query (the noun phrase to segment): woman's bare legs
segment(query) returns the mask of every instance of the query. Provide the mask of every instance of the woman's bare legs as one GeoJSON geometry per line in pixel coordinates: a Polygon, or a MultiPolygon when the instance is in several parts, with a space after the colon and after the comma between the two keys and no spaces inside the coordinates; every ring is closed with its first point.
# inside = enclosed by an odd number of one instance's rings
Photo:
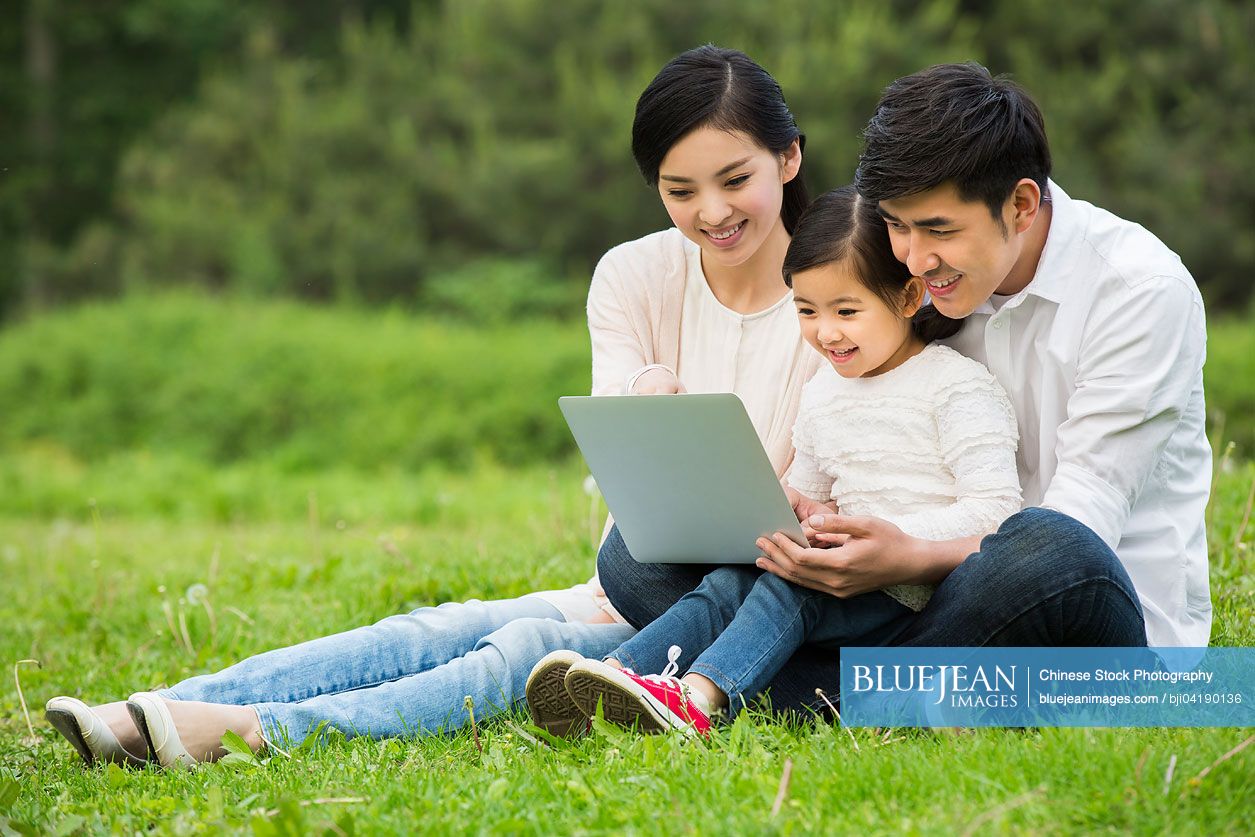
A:
{"type": "Polygon", "coordinates": [[[146,754],[146,745],[141,735],[135,726],[128,712],[124,700],[91,707],[93,712],[105,722],[116,737],[123,748],[138,758],[143,758],[146,754]]]}

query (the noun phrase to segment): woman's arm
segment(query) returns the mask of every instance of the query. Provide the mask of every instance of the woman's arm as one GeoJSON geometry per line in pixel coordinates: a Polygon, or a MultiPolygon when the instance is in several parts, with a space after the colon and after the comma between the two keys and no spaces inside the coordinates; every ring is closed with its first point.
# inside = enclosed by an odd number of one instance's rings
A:
{"type": "Polygon", "coordinates": [[[592,352],[592,395],[610,395],[623,394],[629,381],[638,371],[654,362],[652,349],[633,327],[615,268],[609,254],[601,259],[594,272],[588,295],[587,312],[592,352]]]}

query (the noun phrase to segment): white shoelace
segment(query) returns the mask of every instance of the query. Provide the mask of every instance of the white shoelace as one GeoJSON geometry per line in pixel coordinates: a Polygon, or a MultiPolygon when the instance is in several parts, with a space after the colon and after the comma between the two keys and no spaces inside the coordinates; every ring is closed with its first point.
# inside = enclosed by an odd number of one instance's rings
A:
{"type": "Polygon", "coordinates": [[[669,647],[667,656],[668,662],[660,674],[651,674],[641,675],[641,678],[664,685],[669,685],[678,687],[687,699],[688,686],[676,677],[679,669],[678,660],[682,652],[681,646],[673,645],[669,647]]]}
{"type": "MultiPolygon", "coordinates": [[[[673,645],[669,647],[667,656],[668,662],[661,673],[655,674],[635,675],[644,680],[674,688],[678,690],[687,708],[695,711],[708,719],[712,717],[715,710],[708,703],[704,696],[694,690],[686,683],[677,677],[679,669],[679,658],[682,652],[681,646],[673,645]]],[[[662,706],[661,702],[651,696],[649,699],[662,706]]],[[[688,719],[691,724],[694,720],[691,715],[688,719]]],[[[629,668],[624,670],[636,674],[629,668]]]]}
{"type": "Polygon", "coordinates": [[[704,715],[709,716],[710,712],[704,699],[699,699],[697,695],[688,684],[676,677],[679,670],[678,660],[682,652],[681,646],[673,645],[668,648],[668,663],[660,674],[653,674],[639,675],[643,679],[662,685],[672,687],[678,690],[686,706],[696,710],[704,715]]]}

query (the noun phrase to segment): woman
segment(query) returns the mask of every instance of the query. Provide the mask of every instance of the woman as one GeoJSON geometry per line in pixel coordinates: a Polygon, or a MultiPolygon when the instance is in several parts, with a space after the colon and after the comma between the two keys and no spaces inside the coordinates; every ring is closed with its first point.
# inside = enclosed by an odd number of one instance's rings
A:
{"type": "MultiPolygon", "coordinates": [[[[661,199],[675,227],[611,249],[597,265],[587,303],[593,360],[593,395],[728,391],[739,394],[779,475],[791,458],[790,433],[802,385],[818,365],[802,339],[780,271],[792,228],[809,201],[801,174],[803,139],[774,79],[743,53],[706,46],[679,55],[663,68],[637,101],[632,146],[637,165],[661,199]]],[[[557,648],[598,659],[635,633],[610,608],[595,578],[587,584],[500,601],[452,603],[391,617],[366,627],[257,655],[215,674],[194,677],[159,692],[136,693],[129,701],[91,707],[67,697],[49,700],[45,715],[75,746],[86,761],[142,762],[145,751],[165,767],[218,758],[223,733],[234,730],[256,751],[268,741],[299,740],[323,724],[349,735],[398,736],[452,731],[468,720],[464,697],[471,695],[479,719],[507,710],[527,697],[539,724],[560,735],[582,728],[583,716],[547,711],[546,682],[526,682],[534,663],[557,648]]]]}

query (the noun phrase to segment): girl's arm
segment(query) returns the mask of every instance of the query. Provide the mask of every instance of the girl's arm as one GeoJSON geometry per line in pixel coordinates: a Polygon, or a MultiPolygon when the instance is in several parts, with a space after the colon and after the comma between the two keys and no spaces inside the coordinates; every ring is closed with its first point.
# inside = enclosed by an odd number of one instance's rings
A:
{"type": "Polygon", "coordinates": [[[903,516],[892,522],[878,518],[828,514],[812,517],[804,527],[817,533],[811,540],[825,545],[842,544],[842,549],[802,549],[782,535],[758,541],[764,553],[757,566],[797,584],[843,598],[898,584],[938,585],[969,555],[978,550],[982,535],[996,528],[1008,515],[1020,510],[1021,496],[1015,464],[1017,434],[1013,412],[1003,390],[990,378],[975,387],[972,382],[942,392],[937,417],[943,457],[953,470],[959,487],[956,502],[941,510],[903,516]]]}
{"type": "Polygon", "coordinates": [[[955,479],[955,501],[948,506],[897,517],[892,521],[906,534],[931,541],[943,541],[987,534],[996,530],[1005,519],[1021,509],[1021,492],[1016,467],[1015,455],[1018,436],[1013,409],[1001,387],[991,378],[955,382],[942,392],[935,414],[942,457],[955,479]]]}
{"type": "Polygon", "coordinates": [[[814,514],[829,514],[837,512],[837,508],[831,497],[834,480],[821,469],[812,448],[803,411],[795,423],[793,434],[793,452],[786,476],[781,482],[787,497],[799,521],[804,524],[804,529],[812,545],[822,545],[813,536],[812,532],[804,523],[814,514]]]}

